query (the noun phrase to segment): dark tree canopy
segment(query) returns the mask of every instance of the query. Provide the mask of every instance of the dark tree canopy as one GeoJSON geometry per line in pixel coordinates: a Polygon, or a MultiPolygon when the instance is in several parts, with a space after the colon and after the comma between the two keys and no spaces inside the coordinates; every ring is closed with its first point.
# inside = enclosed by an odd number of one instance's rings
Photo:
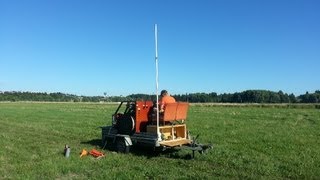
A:
{"type": "MultiPolygon", "coordinates": [[[[265,90],[247,90],[242,92],[218,94],[214,92],[208,93],[203,92],[199,93],[179,94],[173,95],[177,101],[186,101],[196,103],[198,102],[203,103],[209,102],[220,103],[320,103],[320,91],[318,90],[313,93],[305,92],[307,93],[297,96],[293,94],[288,94],[281,91],[277,92],[265,90]]],[[[61,92],[53,93],[27,92],[5,91],[0,91],[0,101],[34,101],[57,102],[116,102],[130,100],[149,100],[156,101],[156,95],[140,94],[133,94],[126,96],[106,96],[106,94],[103,96],[80,96],[69,94],[59,93],[61,92]]]]}

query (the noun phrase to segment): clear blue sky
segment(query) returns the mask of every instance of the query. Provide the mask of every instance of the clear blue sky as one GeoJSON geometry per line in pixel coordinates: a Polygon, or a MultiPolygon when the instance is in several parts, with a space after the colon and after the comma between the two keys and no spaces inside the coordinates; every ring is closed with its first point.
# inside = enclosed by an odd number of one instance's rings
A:
{"type": "Polygon", "coordinates": [[[320,89],[320,1],[316,0],[163,0],[112,1],[102,0],[55,0],[51,1],[37,0],[20,1],[12,0],[0,0],[0,91],[60,92],[81,95],[101,95],[105,92],[109,95],[126,95],[136,93],[154,94],[155,90],[155,71],[154,24],[158,23],[159,53],[159,88],[168,90],[173,94],[200,92],[232,93],[252,89],[280,90],[298,95],[320,89]]]}

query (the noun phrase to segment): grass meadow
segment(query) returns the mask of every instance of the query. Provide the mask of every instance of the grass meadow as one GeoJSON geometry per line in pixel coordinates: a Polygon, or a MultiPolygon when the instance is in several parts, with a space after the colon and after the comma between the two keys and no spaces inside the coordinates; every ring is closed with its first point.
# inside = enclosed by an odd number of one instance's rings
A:
{"type": "Polygon", "coordinates": [[[210,179],[214,178],[229,179],[320,179],[320,110],[315,108],[287,108],[239,106],[230,107],[218,106],[208,106],[192,105],[189,110],[187,122],[188,128],[193,135],[200,134],[199,139],[200,143],[209,143],[214,144],[214,148],[204,155],[196,154],[196,159],[188,160],[183,157],[190,152],[184,150],[170,153],[154,154],[139,150],[129,154],[119,154],[104,150],[106,156],[98,160],[90,156],[79,158],[79,154],[83,148],[89,150],[94,148],[101,150],[100,140],[101,136],[100,127],[111,123],[111,116],[118,105],[102,104],[70,103],[0,103],[0,179],[152,179],[210,179]],[[63,152],[65,143],[71,146],[71,153],[69,158],[65,158],[63,152]]]}

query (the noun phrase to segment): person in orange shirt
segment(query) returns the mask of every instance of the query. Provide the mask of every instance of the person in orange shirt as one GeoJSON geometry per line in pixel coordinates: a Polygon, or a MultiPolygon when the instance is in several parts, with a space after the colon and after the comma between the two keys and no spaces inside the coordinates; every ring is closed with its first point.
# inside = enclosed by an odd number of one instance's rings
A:
{"type": "Polygon", "coordinates": [[[160,112],[164,112],[165,108],[165,105],[168,103],[175,103],[176,101],[174,97],[170,96],[168,92],[166,90],[162,90],[161,93],[161,99],[159,100],[160,112]]]}

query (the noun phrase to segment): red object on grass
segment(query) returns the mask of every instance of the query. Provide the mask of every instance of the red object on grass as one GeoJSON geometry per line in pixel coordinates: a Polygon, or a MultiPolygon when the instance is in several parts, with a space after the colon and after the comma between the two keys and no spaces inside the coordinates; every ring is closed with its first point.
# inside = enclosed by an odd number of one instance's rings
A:
{"type": "Polygon", "coordinates": [[[94,149],[93,149],[88,153],[95,157],[100,157],[104,156],[104,153],[101,152],[94,149]]]}

